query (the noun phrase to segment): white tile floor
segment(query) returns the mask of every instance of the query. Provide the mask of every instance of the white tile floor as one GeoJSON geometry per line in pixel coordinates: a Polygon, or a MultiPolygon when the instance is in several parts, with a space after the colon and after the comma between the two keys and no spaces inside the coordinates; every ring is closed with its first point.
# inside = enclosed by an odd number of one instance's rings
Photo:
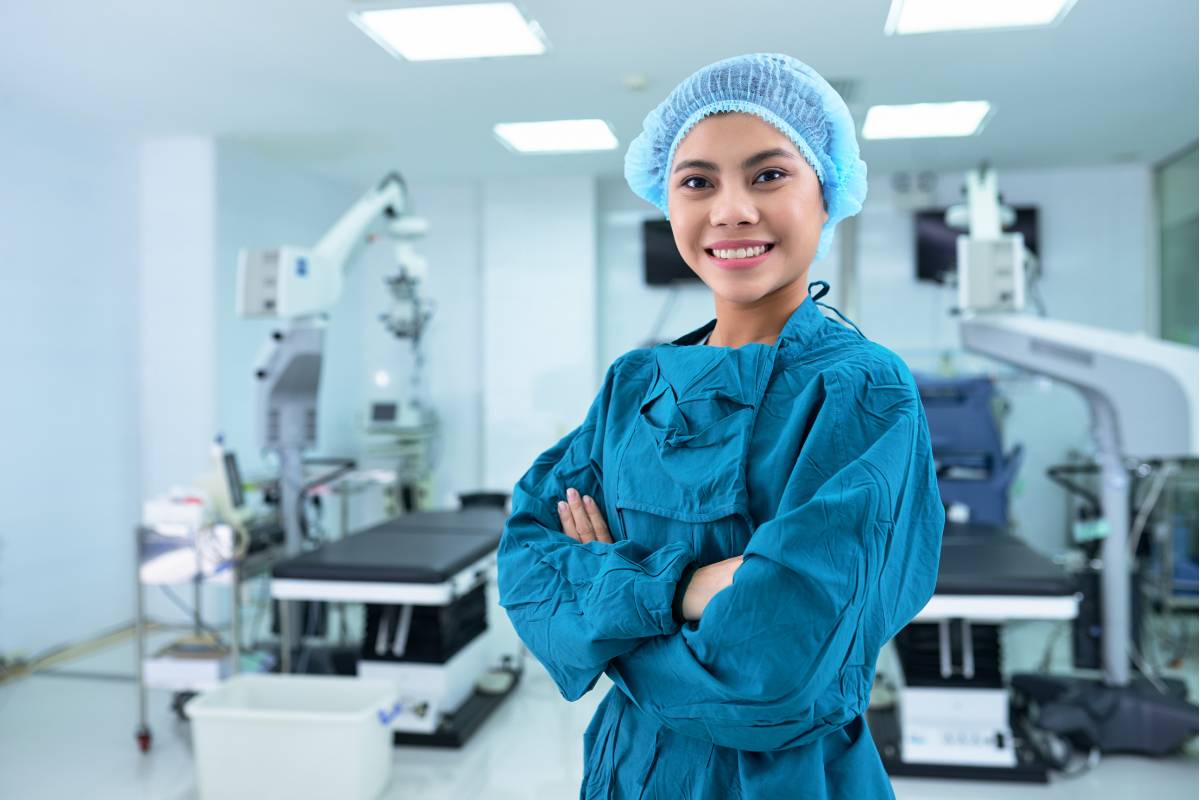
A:
{"type": "MultiPolygon", "coordinates": [[[[167,693],[151,692],[153,750],[143,756],[135,746],[136,711],[134,685],[126,681],[37,676],[0,687],[0,798],[7,800],[109,800],[191,800],[197,797],[187,724],[174,719],[167,693]]],[[[604,680],[591,695],[572,705],[562,700],[547,675],[533,661],[521,687],[462,750],[396,749],[391,782],[383,798],[431,800],[553,800],[577,797],[582,767],[581,734],[608,684],[604,680]]],[[[1134,798],[1181,800],[1198,796],[1197,762],[1194,747],[1189,754],[1158,760],[1129,757],[1108,757],[1092,772],[1071,780],[1059,780],[1047,786],[1014,786],[979,783],[895,780],[897,800],[1127,800],[1134,798]]],[[[129,675],[132,647],[121,646],[63,668],[129,675]]]]}

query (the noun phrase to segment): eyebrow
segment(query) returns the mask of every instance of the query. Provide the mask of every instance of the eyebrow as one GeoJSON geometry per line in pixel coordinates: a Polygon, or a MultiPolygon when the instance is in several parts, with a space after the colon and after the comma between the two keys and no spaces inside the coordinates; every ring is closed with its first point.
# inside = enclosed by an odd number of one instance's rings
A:
{"type": "MultiPolygon", "coordinates": [[[[795,155],[789,151],[782,148],[772,148],[758,153],[748,158],[742,162],[741,168],[745,170],[774,157],[783,157],[795,159],[795,155]]],[[[681,162],[674,168],[673,173],[686,169],[696,168],[716,172],[720,170],[714,162],[697,159],[690,159],[681,162]]]]}

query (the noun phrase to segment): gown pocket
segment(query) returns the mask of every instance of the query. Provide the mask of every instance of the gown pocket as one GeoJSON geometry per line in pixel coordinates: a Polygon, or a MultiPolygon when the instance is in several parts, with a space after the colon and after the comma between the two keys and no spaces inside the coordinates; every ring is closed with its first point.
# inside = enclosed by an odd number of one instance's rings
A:
{"type": "Polygon", "coordinates": [[[624,509],[641,511],[686,522],[702,523],[745,512],[746,502],[745,463],[755,408],[716,387],[681,398],[660,373],[641,403],[618,467],[614,506],[624,509]]]}
{"type": "Polygon", "coordinates": [[[644,397],[622,454],[616,480],[614,502],[624,536],[653,550],[677,542],[689,543],[704,563],[726,558],[736,542],[746,538],[738,518],[747,519],[746,462],[754,408],[716,386],[681,397],[660,373],[644,397]]]}

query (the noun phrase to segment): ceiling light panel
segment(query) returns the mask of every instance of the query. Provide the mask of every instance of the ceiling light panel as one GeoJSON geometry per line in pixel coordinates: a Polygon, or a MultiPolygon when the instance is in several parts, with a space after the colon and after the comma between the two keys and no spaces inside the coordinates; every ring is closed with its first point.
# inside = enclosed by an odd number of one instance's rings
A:
{"type": "Polygon", "coordinates": [[[885,26],[885,35],[915,34],[959,30],[974,30],[1037,27],[1057,24],[1067,13],[1076,0],[893,0],[885,26]]]}
{"type": "Polygon", "coordinates": [[[417,7],[370,7],[350,11],[350,20],[394,56],[411,61],[447,60],[529,55],[540,55],[547,50],[546,38],[537,23],[526,19],[514,3],[493,3],[428,5],[417,7]]]}
{"type": "Polygon", "coordinates": [[[596,119],[535,122],[503,123],[494,126],[494,133],[508,148],[521,153],[562,153],[613,150],[618,146],[618,141],[611,128],[605,121],[596,119]]]}
{"type": "Polygon", "coordinates": [[[863,139],[930,138],[941,137],[962,137],[977,134],[992,109],[987,101],[963,101],[946,103],[927,103],[907,105],[885,105],[873,106],[868,110],[862,129],[863,139]]]}

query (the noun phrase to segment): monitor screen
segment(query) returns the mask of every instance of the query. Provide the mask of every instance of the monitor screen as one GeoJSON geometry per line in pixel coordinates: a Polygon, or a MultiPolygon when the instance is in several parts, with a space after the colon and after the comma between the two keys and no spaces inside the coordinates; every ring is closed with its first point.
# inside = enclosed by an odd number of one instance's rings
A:
{"type": "MultiPolygon", "coordinates": [[[[945,222],[945,209],[918,211],[914,216],[916,251],[916,279],[940,283],[948,283],[951,276],[955,275],[957,270],[957,237],[965,232],[948,226],[945,222]]],[[[1038,224],[1037,207],[1015,207],[1016,217],[1013,225],[1002,228],[1006,232],[1021,232],[1024,236],[1025,245],[1034,255],[1039,255],[1038,224]]]]}
{"type": "Polygon", "coordinates": [[[371,407],[371,421],[374,423],[386,423],[395,422],[397,415],[397,403],[385,402],[378,403],[373,403],[371,407]]]}
{"type": "Polygon", "coordinates": [[[698,281],[699,279],[679,254],[675,244],[669,221],[663,220],[648,220],[643,223],[644,266],[645,281],[647,285],[658,286],[687,281],[698,281]]]}

